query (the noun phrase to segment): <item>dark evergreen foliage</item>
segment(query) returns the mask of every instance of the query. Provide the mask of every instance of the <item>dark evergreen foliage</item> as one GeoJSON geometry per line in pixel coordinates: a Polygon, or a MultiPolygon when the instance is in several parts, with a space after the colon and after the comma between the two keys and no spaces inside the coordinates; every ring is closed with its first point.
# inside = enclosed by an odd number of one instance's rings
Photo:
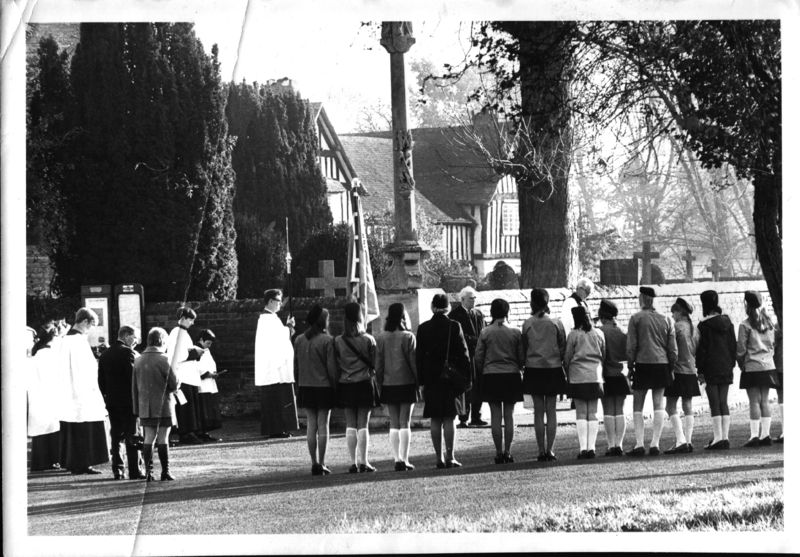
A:
{"type": "Polygon", "coordinates": [[[216,51],[209,57],[196,37],[191,24],[81,24],[80,42],[72,59],[71,82],[74,101],[69,110],[72,129],[66,150],[72,164],[61,183],[65,211],[72,228],[65,244],[54,257],[60,291],[65,294],[76,293],[81,284],[136,282],[143,283],[148,300],[223,299],[235,297],[237,280],[232,207],[234,180],[230,159],[233,145],[227,133],[216,51]]]}
{"type": "Polygon", "coordinates": [[[237,138],[232,157],[233,167],[236,172],[236,196],[234,202],[239,260],[239,297],[260,297],[267,285],[283,285],[285,280],[285,218],[289,219],[289,245],[294,258],[294,267],[302,262],[298,254],[312,233],[329,225],[332,220],[326,197],[326,185],[317,162],[318,140],[312,109],[291,87],[240,83],[230,85],[226,110],[231,134],[237,138]]]}

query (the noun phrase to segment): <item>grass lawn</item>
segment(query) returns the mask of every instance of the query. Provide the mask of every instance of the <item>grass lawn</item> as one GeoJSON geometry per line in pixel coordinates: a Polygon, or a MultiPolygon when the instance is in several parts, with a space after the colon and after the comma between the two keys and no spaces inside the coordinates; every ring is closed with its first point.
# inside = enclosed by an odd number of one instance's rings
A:
{"type": "MultiPolygon", "coordinates": [[[[72,476],[64,472],[35,473],[28,476],[28,532],[29,536],[167,534],[250,534],[398,532],[516,532],[730,530],[782,531],[783,527],[783,492],[784,462],[782,445],[752,449],[740,448],[749,435],[746,408],[733,410],[730,451],[705,451],[701,448],[710,437],[710,416],[697,416],[694,440],[695,452],[687,455],[608,458],[600,456],[595,461],[575,461],[577,442],[574,426],[561,411],[555,463],[536,463],[534,433],[528,417],[518,419],[513,450],[517,463],[494,465],[494,450],[489,429],[458,430],[456,455],[465,467],[437,471],[427,430],[413,429],[411,460],[418,468],[411,472],[393,472],[386,429],[372,431],[369,458],[379,471],[374,474],[349,474],[344,435],[335,431],[329,443],[328,463],[333,475],[312,478],[304,436],[278,440],[258,439],[255,422],[230,421],[221,433],[224,443],[171,449],[175,482],[113,481],[107,464],[101,476],[72,476]]],[[[674,443],[669,425],[662,436],[662,450],[674,443]]],[[[601,426],[597,445],[601,456],[606,447],[601,426]]],[[[626,448],[633,442],[632,426],[626,434],[626,448]]],[[[646,443],[650,437],[650,423],[646,421],[646,443]]]]}

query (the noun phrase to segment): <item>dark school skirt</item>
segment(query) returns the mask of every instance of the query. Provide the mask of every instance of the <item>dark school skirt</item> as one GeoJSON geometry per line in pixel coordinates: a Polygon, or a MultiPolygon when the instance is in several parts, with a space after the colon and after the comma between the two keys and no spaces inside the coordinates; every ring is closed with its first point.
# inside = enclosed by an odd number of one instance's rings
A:
{"type": "Polygon", "coordinates": [[[338,383],[338,401],[337,406],[341,408],[374,408],[380,405],[379,397],[376,385],[374,379],[370,379],[351,383],[338,383]]]}
{"type": "Polygon", "coordinates": [[[152,427],[159,428],[174,427],[176,424],[172,417],[149,417],[147,418],[140,418],[140,423],[142,427],[152,427]]]}
{"type": "Polygon", "coordinates": [[[53,465],[58,464],[60,456],[60,432],[56,431],[51,433],[35,436],[31,438],[31,458],[30,467],[31,471],[39,471],[52,469],[53,465]]]}
{"type": "Polygon", "coordinates": [[[747,371],[741,372],[739,384],[740,389],[745,389],[753,387],[759,387],[778,388],[779,386],[777,374],[776,370],[759,371],[747,371]]]}
{"type": "Polygon", "coordinates": [[[274,435],[299,429],[293,383],[280,383],[259,387],[261,407],[261,422],[260,429],[261,435],[274,435]]]}
{"type": "Polygon", "coordinates": [[[604,377],[603,390],[605,397],[614,396],[626,396],[632,394],[632,391],[629,379],[623,375],[616,375],[614,376],[604,377]]]}
{"type": "Polygon", "coordinates": [[[297,395],[297,407],[316,410],[323,409],[333,409],[337,404],[336,391],[331,387],[298,386],[297,395]]]}
{"type": "Polygon", "coordinates": [[[782,391],[783,389],[783,373],[782,371],[778,371],[776,375],[777,377],[778,387],[777,385],[776,390],[782,391]]]}
{"type": "Polygon", "coordinates": [[[182,436],[201,430],[202,420],[200,410],[199,387],[181,383],[180,388],[186,399],[186,403],[182,404],[177,404],[175,409],[177,418],[178,433],[182,436]]]}
{"type": "Polygon", "coordinates": [[[491,403],[513,403],[523,401],[522,390],[522,378],[518,372],[513,373],[501,373],[482,375],[482,382],[481,397],[484,402],[491,403]]]}
{"type": "Polygon", "coordinates": [[[91,466],[109,462],[109,452],[106,437],[106,433],[104,421],[85,422],[62,422],[60,424],[60,450],[59,461],[62,467],[71,471],[81,471],[91,466]]]}
{"type": "Polygon", "coordinates": [[[571,398],[581,400],[593,400],[601,398],[604,396],[604,391],[602,383],[579,383],[575,384],[571,383],[567,387],[567,395],[571,398]]]}
{"type": "Polygon", "coordinates": [[[457,413],[456,401],[456,397],[449,386],[438,382],[424,386],[423,395],[424,403],[423,414],[423,418],[437,418],[442,419],[447,418],[451,419],[456,417],[457,413]]]}
{"type": "Polygon", "coordinates": [[[665,388],[664,395],[668,397],[678,397],[687,398],[701,395],[697,375],[689,374],[676,373],[674,381],[669,386],[665,388]]]}
{"type": "Polygon", "coordinates": [[[222,422],[219,406],[219,393],[199,393],[201,431],[206,432],[221,428],[222,422]]]}
{"type": "Polygon", "coordinates": [[[637,362],[635,365],[635,371],[631,387],[635,390],[644,390],[665,388],[671,384],[672,380],[668,364],[650,364],[637,362]]]}
{"type": "Polygon", "coordinates": [[[533,368],[525,367],[522,382],[522,392],[526,394],[548,396],[553,396],[566,393],[566,379],[563,368],[533,368]]]}
{"type": "Polygon", "coordinates": [[[384,404],[412,404],[418,402],[418,390],[416,385],[412,384],[408,384],[404,385],[383,385],[380,395],[380,402],[384,404]]]}

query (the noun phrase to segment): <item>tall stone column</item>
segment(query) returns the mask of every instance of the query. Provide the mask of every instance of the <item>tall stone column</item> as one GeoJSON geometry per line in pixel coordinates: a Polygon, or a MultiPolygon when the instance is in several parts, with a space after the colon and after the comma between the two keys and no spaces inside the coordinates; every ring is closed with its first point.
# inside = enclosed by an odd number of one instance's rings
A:
{"type": "Polygon", "coordinates": [[[383,22],[380,43],[390,54],[391,99],[392,111],[394,190],[394,216],[395,234],[393,243],[385,249],[392,258],[392,264],[378,281],[378,286],[385,290],[405,290],[438,285],[438,277],[425,268],[424,261],[430,250],[419,242],[417,231],[415,193],[412,152],[413,139],[407,123],[407,108],[404,55],[415,42],[410,22],[383,22]]]}

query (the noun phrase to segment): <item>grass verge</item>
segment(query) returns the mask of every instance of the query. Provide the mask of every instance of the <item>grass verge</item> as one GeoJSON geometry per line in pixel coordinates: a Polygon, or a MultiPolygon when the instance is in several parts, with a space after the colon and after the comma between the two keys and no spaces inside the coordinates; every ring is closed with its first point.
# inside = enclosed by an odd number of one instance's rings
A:
{"type": "Polygon", "coordinates": [[[618,497],[610,501],[591,501],[586,504],[561,506],[538,504],[529,504],[514,510],[498,509],[485,516],[477,517],[448,514],[417,516],[402,514],[371,519],[349,519],[346,515],[326,533],[381,533],[534,532],[603,532],[738,531],[782,531],[784,526],[783,481],[764,480],[736,486],[710,489],[671,491],[656,493],[644,491],[636,494],[618,497]]]}

